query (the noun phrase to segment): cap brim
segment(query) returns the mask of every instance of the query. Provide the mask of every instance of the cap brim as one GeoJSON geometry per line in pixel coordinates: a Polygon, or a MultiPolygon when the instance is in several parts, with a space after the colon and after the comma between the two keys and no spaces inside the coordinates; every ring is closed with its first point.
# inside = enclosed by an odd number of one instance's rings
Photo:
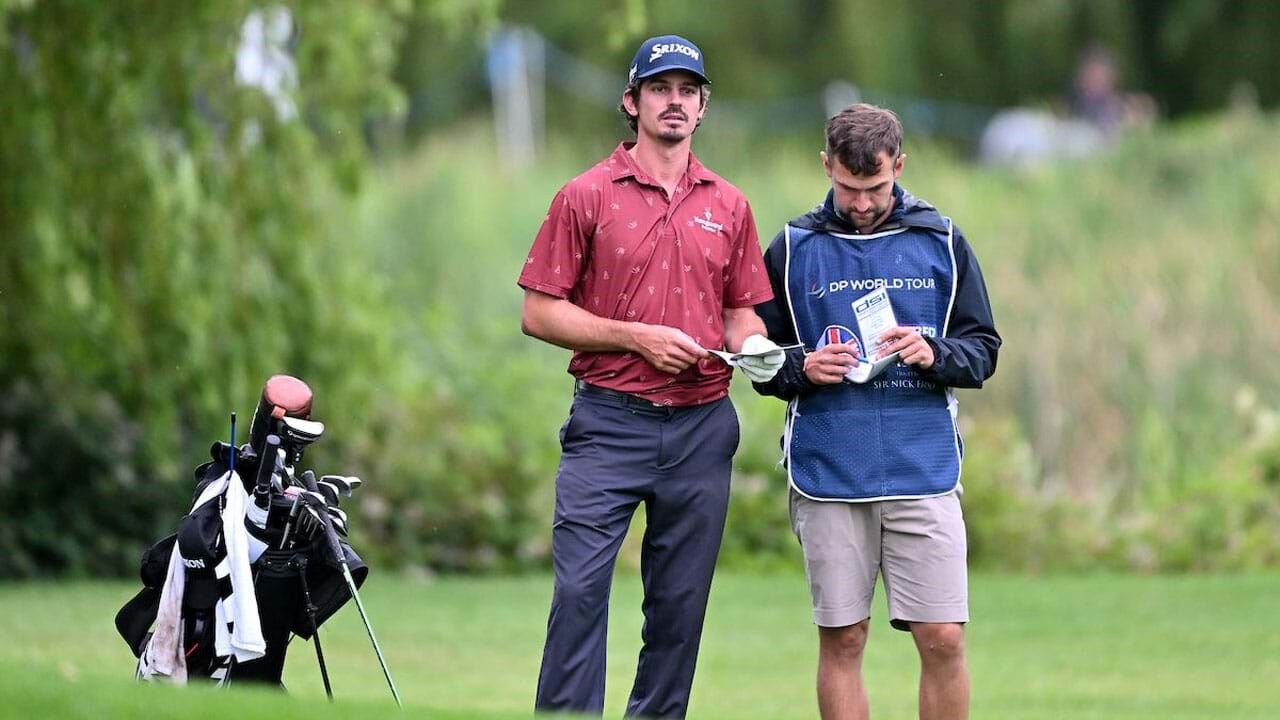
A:
{"type": "Polygon", "coordinates": [[[695,68],[677,64],[657,68],[653,68],[644,73],[638,74],[632,79],[635,81],[673,71],[683,71],[691,73],[700,79],[703,84],[711,84],[711,81],[702,72],[695,68]]]}

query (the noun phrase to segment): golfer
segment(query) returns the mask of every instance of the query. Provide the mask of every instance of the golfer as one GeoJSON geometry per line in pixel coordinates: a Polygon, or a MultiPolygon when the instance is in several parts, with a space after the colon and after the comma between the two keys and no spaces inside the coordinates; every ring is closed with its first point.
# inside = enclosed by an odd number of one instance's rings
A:
{"type": "MultiPolygon", "coordinates": [[[[751,209],[738,189],[703,166],[691,152],[691,139],[706,110],[709,91],[702,51],[687,39],[671,35],[648,39],[633,57],[620,107],[637,138],[619,145],[606,159],[565,185],[554,198],[517,282],[525,291],[522,327],[531,336],[574,351],[567,371],[577,380],[571,410],[560,432],[562,455],[556,479],[552,547],[555,581],[536,699],[537,711],[603,712],[608,601],[616,556],[637,505],[644,503],[647,523],[641,553],[644,624],[636,677],[626,711],[629,716],[683,717],[687,710],[705,610],[724,526],[729,494],[731,461],[739,440],[738,420],[727,395],[732,369],[707,349],[738,351],[746,339],[765,330],[752,306],[771,298],[751,209]]],[[[782,349],[745,361],[741,368],[752,380],[769,380],[784,360],[782,349]]],[[[776,349],[761,336],[750,344],[776,349]]]]}
{"type": "Polygon", "coordinates": [[[784,450],[789,479],[792,528],[802,544],[819,637],[818,704],[824,720],[868,718],[868,702],[860,671],[877,574],[882,572],[892,628],[911,631],[921,661],[920,718],[930,720],[967,718],[970,687],[964,655],[964,624],[968,621],[966,539],[960,503],[961,441],[955,424],[956,402],[951,388],[978,388],[994,373],[1000,344],[978,260],[960,231],[931,205],[910,195],[898,184],[905,162],[900,121],[891,111],[860,103],[843,110],[828,121],[822,163],[832,187],[819,207],[787,224],[766,251],[766,265],[776,299],[758,308],[772,337],[783,343],[802,342],[806,348],[790,352],[781,373],[755,389],[789,401],[784,450]],[[874,337],[856,336],[858,299],[877,289],[886,290],[896,321],[874,337]],[[900,363],[862,384],[846,378],[861,356],[885,357],[900,352],[900,363]]]}

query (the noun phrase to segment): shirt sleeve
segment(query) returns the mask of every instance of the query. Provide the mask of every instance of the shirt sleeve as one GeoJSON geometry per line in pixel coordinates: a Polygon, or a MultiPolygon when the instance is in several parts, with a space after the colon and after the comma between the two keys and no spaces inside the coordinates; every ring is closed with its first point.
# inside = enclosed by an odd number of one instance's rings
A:
{"type": "Polygon", "coordinates": [[[732,241],[730,261],[724,287],[724,307],[729,308],[750,307],[769,300],[773,297],[766,271],[752,210],[745,198],[740,198],[734,213],[735,221],[735,236],[732,241]]]}
{"type": "MultiPolygon", "coordinates": [[[[777,235],[764,256],[769,280],[772,288],[772,299],[754,308],[764,323],[768,337],[780,346],[799,343],[791,317],[791,313],[785,286],[785,229],[777,235]]],[[[794,348],[787,351],[785,364],[769,382],[752,384],[757,393],[787,400],[812,392],[820,387],[808,379],[803,369],[806,352],[805,348],[794,348]]]]}
{"type": "Polygon", "coordinates": [[[954,248],[957,265],[956,296],[945,337],[925,338],[934,351],[935,361],[929,370],[922,371],[925,376],[950,387],[967,388],[979,388],[994,374],[1002,339],[996,329],[986,285],[976,257],[962,233],[956,228],[954,232],[954,248]]]}
{"type": "Polygon", "coordinates": [[[523,288],[537,291],[561,298],[569,297],[582,275],[589,253],[589,244],[594,232],[593,213],[585,212],[573,202],[571,189],[567,186],[559,191],[553,199],[544,221],[535,238],[518,279],[518,285],[523,288]]]}

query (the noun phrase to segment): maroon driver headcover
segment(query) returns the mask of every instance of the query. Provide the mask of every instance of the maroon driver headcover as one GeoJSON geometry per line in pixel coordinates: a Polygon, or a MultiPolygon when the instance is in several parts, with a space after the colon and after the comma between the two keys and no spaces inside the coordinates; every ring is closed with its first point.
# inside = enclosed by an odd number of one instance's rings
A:
{"type": "Polygon", "coordinates": [[[313,396],[312,391],[306,383],[296,377],[285,375],[273,375],[265,384],[251,424],[249,442],[255,451],[261,454],[267,434],[278,433],[279,421],[286,417],[310,419],[313,396]]]}

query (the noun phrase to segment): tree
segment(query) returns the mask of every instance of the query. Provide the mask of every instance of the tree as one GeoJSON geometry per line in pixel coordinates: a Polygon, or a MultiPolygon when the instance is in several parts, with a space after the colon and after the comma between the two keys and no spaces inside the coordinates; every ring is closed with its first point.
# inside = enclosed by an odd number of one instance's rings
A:
{"type": "Polygon", "coordinates": [[[363,276],[359,241],[342,235],[335,208],[357,190],[367,158],[362,128],[368,118],[397,113],[403,102],[389,75],[398,51],[398,24],[413,6],[394,0],[360,3],[317,1],[260,8],[244,0],[188,4],[0,1],[0,233],[0,509],[0,576],[58,573],[119,573],[136,566],[137,548],[166,532],[189,499],[189,471],[210,439],[224,437],[228,409],[251,407],[262,382],[272,372],[290,372],[323,385],[321,403],[357,414],[375,384],[343,369],[349,365],[394,379],[397,373],[376,288],[363,276]]]}

